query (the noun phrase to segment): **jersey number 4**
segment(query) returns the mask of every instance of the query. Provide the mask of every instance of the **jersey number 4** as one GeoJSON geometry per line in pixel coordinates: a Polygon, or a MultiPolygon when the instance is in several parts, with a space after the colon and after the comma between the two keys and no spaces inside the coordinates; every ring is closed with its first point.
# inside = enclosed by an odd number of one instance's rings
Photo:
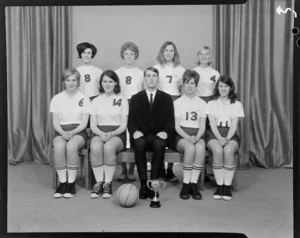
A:
{"type": "Polygon", "coordinates": [[[117,100],[115,99],[114,98],[113,105],[114,106],[119,106],[120,108],[122,100],[122,99],[117,100]]]}
{"type": "Polygon", "coordinates": [[[186,112],[186,119],[188,122],[189,119],[193,121],[197,120],[198,115],[197,112],[191,111],[193,112],[189,113],[190,112],[186,112]],[[191,116],[190,118],[190,113],[191,115],[191,116]]]}

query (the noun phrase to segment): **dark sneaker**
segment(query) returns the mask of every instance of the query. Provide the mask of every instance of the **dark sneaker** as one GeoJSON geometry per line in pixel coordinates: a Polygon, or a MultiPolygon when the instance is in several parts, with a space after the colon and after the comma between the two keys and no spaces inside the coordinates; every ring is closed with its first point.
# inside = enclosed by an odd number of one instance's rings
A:
{"type": "Polygon", "coordinates": [[[231,190],[232,190],[230,185],[226,186],[228,185],[223,185],[223,191],[224,189],[223,196],[222,198],[227,201],[231,200],[232,198],[232,194],[231,190]]]}
{"type": "Polygon", "coordinates": [[[139,198],[142,199],[147,199],[149,197],[149,193],[148,190],[149,190],[146,184],[143,185],[142,184],[139,192],[139,198]]]}
{"type": "Polygon", "coordinates": [[[127,177],[128,177],[128,180],[133,181],[137,180],[136,179],[135,175],[133,173],[129,173],[127,177]]]}
{"type": "Polygon", "coordinates": [[[173,169],[167,169],[166,180],[171,181],[169,182],[174,182],[178,181],[177,177],[175,176],[172,170],[173,169]]]}
{"type": "Polygon", "coordinates": [[[127,178],[126,177],[127,172],[125,172],[127,171],[123,172],[118,176],[117,180],[119,181],[123,181],[127,178]]]}
{"type": "Polygon", "coordinates": [[[217,185],[217,188],[214,194],[213,193],[213,198],[217,200],[221,199],[223,196],[223,185],[217,185]]]}
{"type": "Polygon", "coordinates": [[[90,195],[90,198],[96,198],[100,197],[101,194],[102,196],[103,190],[103,186],[104,182],[100,182],[96,183],[93,187],[93,189],[90,195]]]}
{"type": "Polygon", "coordinates": [[[71,183],[67,183],[66,186],[64,197],[67,198],[72,198],[75,194],[76,193],[75,182],[71,183]]]}
{"type": "Polygon", "coordinates": [[[190,185],[191,184],[183,183],[182,189],[180,193],[180,198],[183,199],[189,199],[190,197],[189,193],[190,185]]]}
{"type": "Polygon", "coordinates": [[[166,174],[164,169],[162,169],[159,175],[159,179],[165,181],[166,179],[166,174]]]}
{"type": "Polygon", "coordinates": [[[56,190],[53,197],[55,198],[59,198],[63,197],[63,196],[65,192],[66,186],[66,182],[64,183],[60,183],[59,186],[56,190]]]}
{"type": "Polygon", "coordinates": [[[190,188],[189,193],[192,197],[193,199],[197,200],[201,200],[202,198],[202,196],[198,189],[198,184],[196,183],[190,183],[190,188]]]}
{"type": "Polygon", "coordinates": [[[110,198],[112,195],[112,184],[111,182],[109,183],[104,183],[103,186],[103,192],[102,197],[105,198],[110,198]]]}

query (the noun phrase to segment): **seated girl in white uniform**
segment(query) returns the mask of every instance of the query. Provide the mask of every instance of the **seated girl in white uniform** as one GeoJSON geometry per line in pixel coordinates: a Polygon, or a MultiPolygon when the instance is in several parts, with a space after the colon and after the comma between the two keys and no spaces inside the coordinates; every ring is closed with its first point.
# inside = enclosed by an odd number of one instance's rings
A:
{"type": "Polygon", "coordinates": [[[189,199],[191,194],[191,197],[197,200],[203,199],[198,189],[197,183],[203,166],[205,155],[205,143],[203,137],[205,131],[206,115],[206,102],[197,96],[196,95],[196,89],[199,82],[199,74],[193,70],[186,70],[183,76],[183,95],[178,99],[174,101],[175,119],[175,128],[177,135],[175,141],[176,150],[184,154],[183,163],[183,185],[180,194],[180,198],[185,199],[189,199]]]}
{"type": "MultiPolygon", "coordinates": [[[[137,93],[143,89],[143,74],[144,72],[135,65],[135,61],[139,56],[139,51],[138,47],[135,43],[131,42],[125,42],[121,47],[121,51],[120,53],[121,57],[124,61],[124,65],[115,71],[117,74],[120,80],[121,92],[123,96],[127,99],[129,104],[132,96],[137,93]]],[[[127,166],[125,161],[121,163],[122,171],[118,178],[121,181],[127,178],[131,181],[137,180],[134,174],[135,162],[131,162],[129,168],[127,175],[127,166]]],[[[130,148],[130,136],[127,131],[127,148],[130,148]]]]}
{"type": "Polygon", "coordinates": [[[95,98],[91,103],[90,124],[94,137],[92,138],[90,146],[90,159],[96,182],[90,195],[91,198],[98,198],[100,195],[104,198],[110,198],[112,195],[112,181],[116,166],[116,154],[126,148],[126,132],[129,108],[127,99],[122,96],[121,93],[119,79],[116,73],[110,69],[103,72],[100,78],[100,88],[99,86],[100,95],[95,98]]]}
{"type": "Polygon", "coordinates": [[[64,91],[54,96],[51,101],[50,106],[50,111],[52,114],[53,124],[55,131],[55,138],[53,139],[54,155],[54,162],[60,184],[56,190],[54,196],[56,198],[64,197],[66,198],[70,198],[74,196],[76,192],[75,185],[75,180],[79,165],[79,159],[78,150],[82,148],[87,142],[87,134],[85,130],[87,126],[90,110],[90,99],[78,90],[80,82],[80,73],[75,69],[66,69],[63,74],[63,82],[65,87],[64,91]]]}
{"type": "Polygon", "coordinates": [[[236,167],[235,153],[239,150],[240,144],[240,138],[237,132],[237,127],[239,118],[244,117],[243,105],[237,100],[234,83],[230,77],[225,75],[221,75],[215,87],[214,95],[215,99],[208,102],[207,109],[207,113],[210,123],[210,128],[207,132],[205,137],[208,149],[213,153],[213,171],[217,184],[217,188],[213,196],[214,199],[218,199],[231,200],[232,196],[231,187],[232,181],[236,167]]]}

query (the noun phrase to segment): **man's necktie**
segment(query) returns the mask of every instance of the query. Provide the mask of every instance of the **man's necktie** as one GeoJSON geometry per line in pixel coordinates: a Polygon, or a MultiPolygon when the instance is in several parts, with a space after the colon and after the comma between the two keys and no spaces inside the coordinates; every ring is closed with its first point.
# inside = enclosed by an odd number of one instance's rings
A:
{"type": "Polygon", "coordinates": [[[150,111],[152,111],[153,101],[153,95],[154,94],[150,93],[150,111]]]}

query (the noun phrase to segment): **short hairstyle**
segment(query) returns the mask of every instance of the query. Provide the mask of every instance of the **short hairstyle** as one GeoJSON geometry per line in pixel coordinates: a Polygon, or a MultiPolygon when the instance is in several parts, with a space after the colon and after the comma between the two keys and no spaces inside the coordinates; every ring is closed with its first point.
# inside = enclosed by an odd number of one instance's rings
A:
{"type": "Polygon", "coordinates": [[[122,59],[124,59],[124,53],[126,50],[130,50],[135,53],[135,61],[139,56],[139,51],[138,47],[135,43],[131,42],[126,42],[121,46],[121,50],[120,54],[122,59]]]}
{"type": "Polygon", "coordinates": [[[80,83],[80,78],[81,76],[79,72],[76,68],[68,68],[64,70],[62,74],[62,82],[65,82],[66,79],[73,75],[75,75],[78,85],[76,86],[79,87],[80,83]]]}
{"type": "Polygon", "coordinates": [[[115,82],[117,83],[114,89],[114,93],[117,94],[121,92],[120,81],[118,75],[112,70],[107,70],[103,72],[100,77],[99,86],[99,92],[101,93],[105,93],[105,91],[103,87],[102,88],[102,83],[104,76],[106,76],[110,78],[115,82]]]}
{"type": "Polygon", "coordinates": [[[200,48],[197,53],[197,57],[195,61],[195,63],[199,66],[201,63],[199,57],[198,57],[201,52],[201,51],[208,50],[210,54],[211,58],[209,62],[208,61],[208,66],[212,64],[212,50],[211,48],[207,46],[204,46],[200,48]]]}
{"type": "Polygon", "coordinates": [[[197,88],[200,79],[200,75],[194,70],[187,69],[184,73],[183,76],[182,81],[183,79],[183,84],[188,83],[191,79],[195,79],[194,80],[197,88]]]}
{"type": "Polygon", "coordinates": [[[219,98],[220,94],[218,88],[220,82],[221,82],[229,86],[230,88],[229,95],[228,93],[228,97],[230,100],[230,104],[235,103],[235,102],[237,98],[237,94],[235,92],[235,86],[233,81],[231,77],[227,75],[221,75],[218,80],[215,86],[214,91],[214,95],[213,95],[215,100],[217,100],[219,98]]]}
{"type": "Polygon", "coordinates": [[[172,45],[174,49],[174,60],[173,58],[174,65],[175,67],[179,65],[180,63],[180,59],[178,51],[176,46],[173,42],[169,41],[166,41],[161,47],[159,51],[158,55],[156,59],[159,63],[159,64],[163,65],[167,62],[166,61],[164,57],[164,51],[167,46],[172,45]]]}
{"type": "Polygon", "coordinates": [[[159,76],[159,72],[157,68],[153,67],[148,67],[144,72],[144,77],[146,77],[146,72],[149,70],[154,72],[158,75],[156,76],[159,76]]]}
{"type": "Polygon", "coordinates": [[[79,44],[76,47],[78,52],[79,58],[82,58],[81,55],[87,48],[90,48],[92,51],[92,58],[94,58],[94,57],[97,53],[97,48],[92,44],[87,42],[83,42],[79,44]]]}

